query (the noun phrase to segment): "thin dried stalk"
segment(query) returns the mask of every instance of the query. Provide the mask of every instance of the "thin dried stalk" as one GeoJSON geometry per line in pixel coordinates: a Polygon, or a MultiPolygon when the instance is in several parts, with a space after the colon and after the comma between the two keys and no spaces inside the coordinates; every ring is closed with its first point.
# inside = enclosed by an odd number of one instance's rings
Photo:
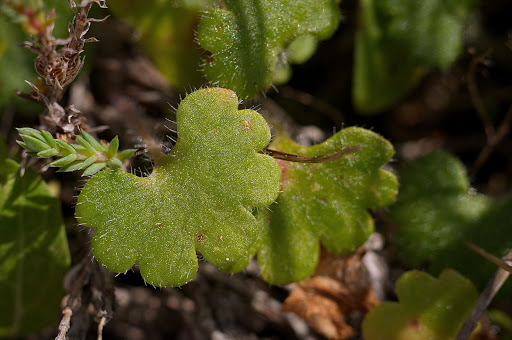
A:
{"type": "Polygon", "coordinates": [[[72,105],[64,108],[58,103],[61,99],[67,86],[73,81],[82,69],[85,57],[80,57],[85,43],[98,41],[94,38],[84,38],[89,29],[92,22],[103,21],[107,18],[100,19],[88,18],[89,12],[94,2],[103,8],[107,8],[104,0],[84,0],[78,5],[72,0],[68,0],[69,4],[75,11],[75,16],[68,26],[69,35],[68,39],[58,39],[53,36],[53,32],[55,20],[55,10],[50,11],[45,20],[39,25],[40,29],[37,33],[34,42],[26,42],[22,45],[37,54],[34,63],[35,69],[42,79],[38,79],[35,84],[27,82],[33,90],[29,93],[16,92],[22,97],[34,101],[46,107],[40,118],[43,129],[50,131],[54,136],[67,140],[74,138],[84,123],[85,119],[72,105]]]}

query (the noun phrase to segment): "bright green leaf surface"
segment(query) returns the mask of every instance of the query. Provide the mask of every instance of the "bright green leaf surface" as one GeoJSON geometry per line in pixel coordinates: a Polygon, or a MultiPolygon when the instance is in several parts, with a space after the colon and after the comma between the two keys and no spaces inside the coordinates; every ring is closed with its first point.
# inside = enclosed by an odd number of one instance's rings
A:
{"type": "Polygon", "coordinates": [[[359,30],[356,35],[354,80],[353,93],[354,105],[363,112],[376,112],[388,109],[407,94],[410,89],[417,85],[427,67],[447,67],[457,58],[463,47],[463,23],[473,6],[474,0],[460,0],[447,2],[442,0],[425,1],[421,0],[392,0],[388,1],[362,0],[359,16],[359,30]]]}
{"type": "Polygon", "coordinates": [[[344,129],[321,144],[310,147],[303,147],[291,141],[285,136],[278,136],[270,148],[289,153],[307,156],[312,156],[329,154],[350,146],[363,145],[362,149],[339,160],[322,163],[296,163],[279,161],[283,177],[282,192],[276,202],[267,209],[259,209],[258,216],[264,232],[260,233],[258,258],[264,279],[275,284],[282,284],[301,280],[311,275],[314,271],[318,262],[320,242],[331,253],[346,254],[354,251],[365,242],[374,229],[374,222],[367,209],[385,207],[393,202],[398,190],[396,177],[380,167],[391,159],[394,151],[392,145],[382,137],[368,130],[353,127],[344,129]]]}
{"type": "Polygon", "coordinates": [[[39,331],[59,320],[59,305],[63,296],[62,281],[70,261],[64,227],[61,217],[59,200],[52,196],[46,185],[34,171],[27,169],[21,177],[19,167],[13,160],[5,160],[4,144],[0,139],[0,290],[1,294],[0,323],[0,337],[26,334],[39,331]]]}
{"type": "Polygon", "coordinates": [[[446,152],[435,151],[416,161],[410,163],[401,173],[401,189],[397,202],[390,208],[390,216],[399,226],[396,236],[398,250],[404,262],[412,266],[428,264],[431,272],[438,273],[444,268],[449,267],[456,269],[482,288],[497,267],[466,247],[463,242],[469,241],[500,257],[505,255],[506,250],[512,247],[512,195],[504,199],[492,199],[480,194],[472,193],[464,168],[460,161],[446,152]]]}
{"type": "Polygon", "coordinates": [[[142,275],[148,283],[158,286],[177,286],[185,284],[193,278],[197,269],[196,248],[209,261],[223,270],[232,272],[240,261],[247,262],[248,251],[256,239],[259,225],[247,207],[260,207],[268,205],[274,201],[279,192],[281,175],[277,164],[271,157],[257,153],[270,141],[270,131],[262,116],[252,110],[238,110],[238,99],[232,91],[218,88],[209,88],[194,92],[185,98],[177,111],[178,143],[169,155],[156,157],[154,170],[149,177],[141,178],[122,171],[103,171],[91,178],[79,196],[76,214],[80,221],[96,229],[92,245],[94,255],[98,261],[114,272],[127,272],[137,260],[142,275]]]}
{"type": "Polygon", "coordinates": [[[203,67],[208,79],[221,86],[231,88],[243,98],[253,98],[272,84],[274,64],[277,55],[282,52],[285,47],[298,37],[306,34],[319,39],[326,39],[335,31],[340,20],[340,15],[337,2],[333,0],[296,0],[292,1],[280,0],[224,0],[225,8],[218,8],[210,10],[201,18],[198,34],[198,40],[201,46],[212,54],[203,67]]]}
{"type": "Polygon", "coordinates": [[[453,340],[465,319],[469,314],[478,297],[477,291],[471,282],[453,270],[446,270],[441,273],[438,280],[423,272],[417,271],[408,271],[400,277],[396,284],[396,291],[399,302],[383,302],[368,313],[363,322],[363,338],[368,340],[453,340]]]}

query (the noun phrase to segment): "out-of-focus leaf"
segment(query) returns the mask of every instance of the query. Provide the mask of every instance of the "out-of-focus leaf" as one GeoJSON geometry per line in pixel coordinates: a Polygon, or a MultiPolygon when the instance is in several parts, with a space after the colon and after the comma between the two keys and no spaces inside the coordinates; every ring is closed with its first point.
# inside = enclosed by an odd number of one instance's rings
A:
{"type": "Polygon", "coordinates": [[[399,226],[396,236],[396,244],[403,261],[411,266],[428,265],[429,270],[435,274],[448,267],[454,268],[472,280],[479,288],[483,288],[490,277],[496,269],[496,266],[471,250],[463,243],[468,240],[496,256],[501,257],[512,247],[512,195],[501,199],[492,199],[484,195],[472,192],[462,163],[452,155],[442,151],[435,151],[420,159],[412,162],[401,171],[401,189],[396,203],[390,209],[390,216],[399,226]]]}
{"type": "Polygon", "coordinates": [[[356,35],[353,99],[355,107],[362,112],[370,113],[389,109],[412,88],[417,85],[426,69],[430,67],[447,67],[457,58],[462,49],[463,41],[462,33],[464,21],[474,5],[475,0],[460,0],[447,2],[442,0],[425,1],[421,0],[391,0],[387,1],[369,0],[362,0],[359,16],[359,30],[356,35]]]}
{"type": "Polygon", "coordinates": [[[271,145],[272,149],[304,156],[314,156],[330,154],[345,148],[357,145],[363,146],[360,150],[334,161],[319,163],[302,163],[279,161],[283,179],[281,193],[275,203],[267,209],[260,209],[256,215],[262,226],[256,250],[263,278],[272,284],[282,284],[299,281],[312,275],[318,263],[321,243],[328,252],[335,254],[348,254],[360,247],[374,230],[374,222],[367,209],[382,208],[392,203],[397,195],[398,188],[396,176],[380,167],[390,160],[394,152],[392,145],[382,137],[366,129],[351,127],[342,130],[321,144],[309,147],[300,146],[283,135],[277,136],[271,145]]]}
{"type": "MultiPolygon", "coordinates": [[[[28,168],[21,177],[19,165],[11,160],[5,159],[5,153],[0,151],[0,289],[2,293],[0,313],[0,337],[21,335],[39,331],[59,321],[59,307],[63,294],[62,281],[70,261],[64,225],[62,221],[59,200],[52,196],[46,185],[36,173],[28,168]]],[[[2,144],[0,150],[4,149],[2,144]]]]}
{"type": "Polygon", "coordinates": [[[201,19],[198,34],[198,40],[201,46],[212,54],[204,64],[204,70],[208,79],[218,85],[232,89],[242,98],[253,98],[272,85],[274,68],[276,57],[293,41],[303,35],[308,35],[321,40],[328,38],[336,29],[340,21],[340,15],[338,5],[335,0],[296,0],[292,1],[280,0],[223,0],[225,8],[216,8],[207,11],[201,19]]]}
{"type": "Polygon", "coordinates": [[[152,0],[148,1],[130,0],[109,0],[108,5],[115,15],[132,26],[140,35],[140,44],[169,82],[179,89],[201,86],[204,82],[203,76],[199,70],[202,59],[201,51],[195,41],[195,34],[197,22],[202,11],[219,1],[213,0],[152,0]]]}
{"type": "Polygon", "coordinates": [[[368,313],[363,322],[363,337],[367,340],[448,340],[454,339],[457,333],[476,302],[478,294],[472,283],[461,275],[452,270],[444,270],[437,279],[421,271],[409,271],[402,275],[396,283],[396,291],[398,298],[398,302],[383,302],[368,313]]]}
{"type": "Polygon", "coordinates": [[[270,142],[270,130],[263,117],[253,110],[238,110],[238,98],[231,90],[217,88],[206,88],[192,93],[183,100],[177,111],[178,141],[170,155],[155,155],[155,166],[150,176],[141,178],[120,170],[113,171],[105,170],[93,176],[84,187],[79,197],[76,215],[84,225],[97,228],[92,243],[92,250],[96,259],[112,271],[123,272],[128,270],[138,261],[142,276],[148,283],[159,286],[177,286],[185,284],[193,278],[197,270],[196,248],[209,261],[223,270],[231,272],[240,261],[245,263],[259,231],[258,223],[247,207],[263,207],[273,202],[279,193],[281,175],[278,165],[271,157],[257,153],[270,142]]]}

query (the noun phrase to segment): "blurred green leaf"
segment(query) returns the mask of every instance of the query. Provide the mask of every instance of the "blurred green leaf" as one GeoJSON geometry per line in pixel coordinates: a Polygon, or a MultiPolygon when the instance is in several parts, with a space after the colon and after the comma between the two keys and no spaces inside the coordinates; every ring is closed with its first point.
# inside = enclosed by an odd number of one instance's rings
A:
{"type": "Polygon", "coordinates": [[[335,0],[319,0],[315,1],[305,0],[288,1],[284,0],[224,0],[225,8],[216,8],[207,11],[201,19],[198,32],[198,40],[201,46],[212,54],[204,64],[204,71],[209,81],[224,87],[232,89],[243,99],[256,97],[259,93],[272,85],[274,68],[276,57],[293,41],[303,35],[308,35],[321,40],[326,39],[334,33],[340,21],[340,15],[338,5],[335,0]]]}
{"type": "Polygon", "coordinates": [[[440,275],[438,280],[423,272],[417,271],[408,271],[400,277],[396,284],[396,291],[398,298],[398,302],[383,302],[369,312],[362,323],[363,337],[367,340],[453,340],[465,319],[471,311],[478,297],[478,293],[471,282],[453,270],[445,270],[440,275]]]}
{"type": "Polygon", "coordinates": [[[201,51],[195,41],[195,33],[200,12],[213,5],[218,0],[153,0],[149,1],[127,0],[109,0],[108,5],[115,15],[132,26],[140,35],[140,44],[169,82],[180,90],[191,87],[200,87],[204,82],[203,76],[199,70],[202,59],[201,51]]]}
{"type": "Polygon", "coordinates": [[[435,151],[422,158],[412,162],[401,171],[401,189],[396,203],[390,209],[390,218],[400,226],[396,234],[396,245],[403,261],[410,266],[418,266],[427,264],[430,271],[435,274],[448,267],[455,269],[472,280],[479,288],[483,288],[497,267],[465,246],[464,241],[468,241],[501,258],[512,245],[512,195],[499,199],[492,199],[484,195],[475,193],[471,189],[463,165],[457,158],[443,151],[435,151]]]}
{"type": "Polygon", "coordinates": [[[399,100],[405,96],[409,90],[416,86],[428,67],[448,67],[460,54],[463,44],[463,25],[475,2],[474,0],[460,0],[447,2],[442,0],[425,1],[421,0],[391,0],[387,1],[361,0],[359,16],[359,29],[356,35],[355,58],[355,67],[353,84],[353,99],[355,107],[363,113],[379,112],[390,108],[399,100]]]}
{"type": "Polygon", "coordinates": [[[271,145],[272,149],[304,156],[313,156],[330,154],[345,148],[361,144],[363,148],[337,160],[323,163],[302,163],[279,161],[283,179],[281,193],[275,203],[267,209],[260,209],[256,215],[262,227],[256,249],[262,275],[266,281],[275,284],[282,284],[299,281],[312,275],[318,263],[321,243],[331,254],[347,254],[353,252],[365,242],[374,229],[374,222],[367,209],[382,208],[392,203],[397,195],[398,187],[396,176],[380,167],[390,160],[394,152],[392,145],[385,139],[373,132],[360,128],[351,127],[342,130],[321,144],[309,147],[300,146],[283,135],[277,136],[271,145]]]}
{"type": "MultiPolygon", "coordinates": [[[[19,166],[14,161],[5,159],[5,153],[0,151],[0,289],[2,293],[2,308],[0,308],[0,337],[22,335],[39,331],[48,326],[57,323],[59,319],[59,306],[64,293],[62,286],[64,275],[70,263],[68,247],[60,210],[60,201],[52,196],[46,185],[36,173],[28,168],[22,177],[19,166]]],[[[0,141],[0,149],[5,150],[2,140],[0,141]]]]}

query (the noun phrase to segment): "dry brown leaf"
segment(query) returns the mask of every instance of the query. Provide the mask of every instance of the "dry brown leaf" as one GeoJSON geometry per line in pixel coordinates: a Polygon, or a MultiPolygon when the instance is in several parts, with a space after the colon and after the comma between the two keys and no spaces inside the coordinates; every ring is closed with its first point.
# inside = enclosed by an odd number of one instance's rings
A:
{"type": "Polygon", "coordinates": [[[370,285],[367,272],[362,262],[365,250],[361,249],[349,257],[336,257],[322,250],[320,262],[314,275],[310,278],[297,283],[290,295],[285,301],[282,307],[283,311],[295,313],[304,320],[314,329],[321,334],[330,339],[340,340],[347,339],[356,334],[355,330],[346,323],[346,316],[355,311],[366,312],[378,304],[377,298],[370,285]]]}

